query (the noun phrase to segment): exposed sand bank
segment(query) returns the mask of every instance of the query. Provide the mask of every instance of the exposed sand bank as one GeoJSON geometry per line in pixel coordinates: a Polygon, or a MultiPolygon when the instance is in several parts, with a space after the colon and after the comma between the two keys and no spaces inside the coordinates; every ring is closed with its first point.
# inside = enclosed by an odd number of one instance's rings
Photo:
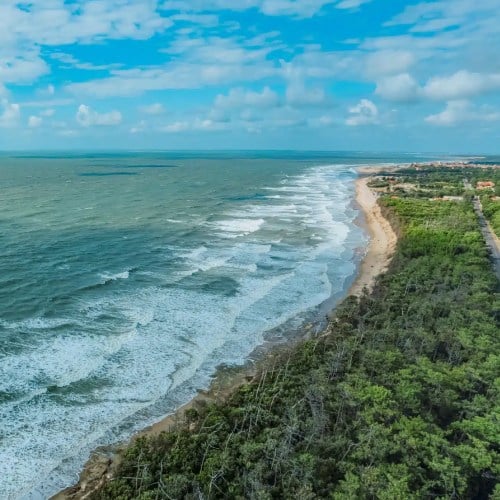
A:
{"type": "MultiPolygon", "coordinates": [[[[132,437],[129,443],[103,448],[95,451],[82,472],[78,484],[55,495],[51,500],[86,499],[104,482],[111,478],[125,448],[138,437],[156,434],[167,431],[184,422],[186,410],[215,401],[223,401],[239,387],[253,379],[261,366],[268,366],[276,361],[276,351],[289,347],[300,338],[296,337],[287,344],[275,345],[271,344],[266,348],[259,349],[260,355],[255,356],[245,366],[232,369],[222,369],[218,371],[209,390],[200,392],[190,402],[176,410],[174,414],[168,416],[132,437]]],[[[371,176],[384,169],[377,167],[363,167],[358,170],[361,176],[356,182],[356,201],[364,216],[363,224],[369,233],[370,239],[366,252],[360,264],[357,277],[347,294],[360,296],[365,286],[369,291],[373,287],[376,277],[387,269],[396,246],[397,238],[389,223],[383,215],[377,202],[377,196],[368,186],[371,176]]],[[[311,325],[304,327],[302,338],[311,336],[311,325]]]]}

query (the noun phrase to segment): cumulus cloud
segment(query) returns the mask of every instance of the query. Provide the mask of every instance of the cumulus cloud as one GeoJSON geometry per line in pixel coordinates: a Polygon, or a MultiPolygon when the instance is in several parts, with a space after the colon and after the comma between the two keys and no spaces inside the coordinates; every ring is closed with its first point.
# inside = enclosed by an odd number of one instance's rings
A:
{"type": "Polygon", "coordinates": [[[20,119],[21,115],[20,108],[19,104],[15,103],[11,103],[5,98],[0,101],[0,127],[5,128],[12,128],[18,126],[20,119]]]}
{"type": "Polygon", "coordinates": [[[37,128],[41,126],[43,121],[43,120],[41,117],[33,115],[29,116],[28,125],[31,128],[37,128]]]}
{"type": "Polygon", "coordinates": [[[215,107],[219,108],[230,109],[240,108],[250,106],[250,107],[267,108],[276,106],[279,102],[279,98],[277,94],[267,86],[260,91],[247,90],[242,88],[232,88],[227,95],[221,94],[218,95],[215,100],[215,107]]]}
{"type": "Polygon", "coordinates": [[[159,123],[167,133],[213,130],[271,130],[280,126],[317,127],[332,125],[330,89],[335,89],[335,99],[345,109],[354,102],[344,117],[346,125],[389,124],[386,108],[382,108],[382,100],[400,103],[418,102],[424,109],[405,107],[407,113],[425,113],[429,124],[444,125],[473,120],[493,120],[495,113],[478,107],[479,97],[489,93],[491,106],[499,105],[495,92],[500,91],[500,66],[496,52],[500,38],[498,0],[420,0],[405,8],[385,25],[398,27],[377,32],[380,18],[347,41],[335,37],[336,33],[313,32],[318,25],[302,19],[325,14],[346,19],[371,0],[165,0],[32,0],[28,1],[2,0],[0,4],[0,101],[1,126],[18,122],[23,109],[22,124],[36,127],[39,119],[56,131],[55,120],[49,118],[57,108],[59,119],[71,112],[82,127],[116,125],[125,120],[119,111],[103,111],[94,99],[151,94],[126,105],[141,115],[119,130],[136,134],[143,130],[158,130],[159,123]],[[135,40],[134,44],[154,37],[154,42],[139,45],[148,55],[135,64],[120,52],[116,61],[105,61],[97,46],[108,40],[135,40]],[[249,18],[258,12],[268,16],[288,16],[294,20],[277,20],[279,31],[261,32],[249,18]],[[206,89],[191,100],[188,92],[173,92],[179,90],[206,89]],[[442,101],[442,108],[428,112],[429,101],[442,101]],[[83,60],[81,51],[72,52],[75,43],[87,46],[83,60]],[[23,83],[31,84],[31,96],[19,87],[23,83]],[[28,100],[15,105],[11,94],[28,100]],[[332,36],[330,46],[341,48],[326,50],[326,37],[332,36]],[[90,75],[82,71],[72,74],[75,69],[97,72],[90,75]],[[52,71],[50,79],[36,80],[52,71]],[[163,32],[172,27],[171,33],[163,38],[163,32]],[[71,105],[66,111],[55,107],[71,105]],[[368,29],[371,37],[363,38],[368,29]]]}
{"type": "Polygon", "coordinates": [[[346,124],[350,126],[356,126],[374,124],[378,122],[378,115],[379,115],[377,106],[371,101],[367,99],[362,99],[358,104],[350,108],[349,109],[350,116],[346,119],[346,124]]]}
{"type": "Polygon", "coordinates": [[[172,21],[160,15],[157,9],[157,1],[138,2],[134,1],[112,0],[85,2],[73,2],[69,3],[64,0],[37,0],[21,3],[16,0],[3,0],[0,9],[0,46],[7,47],[35,44],[48,45],[66,45],[81,41],[88,42],[93,40],[130,38],[137,39],[144,39],[164,30],[172,25],[172,21]]]}
{"type": "Polygon", "coordinates": [[[191,121],[180,121],[174,122],[165,126],[161,127],[159,130],[168,133],[178,133],[188,131],[211,131],[222,130],[225,128],[224,124],[216,122],[210,119],[195,118],[191,121]]]}
{"type": "Polygon", "coordinates": [[[98,126],[112,126],[120,124],[122,120],[122,114],[118,111],[113,111],[106,113],[99,114],[88,106],[83,104],[79,106],[76,116],[76,119],[79,124],[85,127],[98,126]]]}
{"type": "Polygon", "coordinates": [[[423,94],[430,99],[441,100],[458,100],[496,91],[500,91],[500,73],[496,74],[483,74],[470,72],[466,70],[461,70],[449,76],[443,76],[431,78],[423,88],[423,94]]]}
{"type": "Polygon", "coordinates": [[[407,71],[416,61],[415,55],[411,52],[407,50],[381,50],[369,54],[366,58],[366,71],[369,76],[375,76],[399,74],[407,71]]]}
{"type": "Polygon", "coordinates": [[[137,134],[145,131],[147,127],[147,123],[145,120],[141,120],[141,121],[132,127],[130,128],[129,132],[132,134],[137,134]]]}
{"type": "Polygon", "coordinates": [[[51,108],[49,108],[44,110],[43,109],[40,113],[40,116],[45,117],[51,117],[55,114],[55,110],[51,108]]]}
{"type": "Polygon", "coordinates": [[[21,56],[2,56],[0,52],[0,82],[9,83],[29,83],[41,76],[48,73],[51,70],[44,60],[41,59],[38,53],[32,51],[21,56]]]}
{"type": "Polygon", "coordinates": [[[207,118],[215,124],[222,126],[228,122],[242,120],[245,122],[254,122],[262,120],[264,115],[270,112],[280,106],[280,98],[276,92],[267,86],[260,91],[252,90],[239,87],[231,89],[227,94],[220,94],[216,96],[212,107],[208,114],[207,118]]]}
{"type": "Polygon", "coordinates": [[[190,123],[186,121],[178,121],[170,124],[166,125],[160,129],[162,131],[168,133],[178,133],[189,130],[191,127],[190,128],[190,123]]]}
{"type": "Polygon", "coordinates": [[[141,106],[139,109],[142,113],[150,115],[159,115],[165,113],[165,107],[160,103],[153,103],[153,104],[141,106]]]}
{"type": "Polygon", "coordinates": [[[123,70],[112,70],[109,77],[69,84],[66,88],[71,93],[101,97],[138,95],[148,91],[182,89],[193,89],[217,85],[259,81],[265,78],[278,75],[279,71],[267,57],[274,48],[261,41],[262,46],[244,45],[236,38],[211,38],[207,40],[197,37],[182,40],[172,43],[166,53],[175,57],[167,64],[123,70]]]}
{"type": "Polygon", "coordinates": [[[323,89],[318,87],[311,88],[307,88],[301,80],[292,82],[287,88],[286,93],[286,98],[288,103],[294,106],[316,106],[325,104],[327,98],[323,89]]]}
{"type": "Polygon", "coordinates": [[[311,118],[307,121],[307,125],[310,127],[315,128],[321,128],[330,127],[334,125],[335,121],[334,117],[329,115],[322,115],[320,116],[311,118]]]}
{"type": "Polygon", "coordinates": [[[412,76],[407,73],[396,75],[383,78],[377,82],[376,94],[387,100],[398,102],[413,102],[417,100],[420,92],[419,85],[412,76]]]}
{"type": "Polygon", "coordinates": [[[427,116],[425,120],[431,124],[439,126],[453,126],[464,122],[473,121],[495,121],[500,120],[500,113],[484,109],[481,110],[475,109],[473,105],[467,100],[459,100],[447,102],[446,107],[442,112],[432,115],[427,116]]]}

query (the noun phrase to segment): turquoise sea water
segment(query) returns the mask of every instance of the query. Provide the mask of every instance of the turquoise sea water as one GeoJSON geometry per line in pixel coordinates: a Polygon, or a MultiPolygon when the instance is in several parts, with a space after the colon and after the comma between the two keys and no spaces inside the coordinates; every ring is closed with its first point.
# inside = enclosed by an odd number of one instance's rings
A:
{"type": "Polygon", "coordinates": [[[323,302],[341,295],[354,277],[359,252],[367,238],[354,222],[358,214],[353,202],[355,165],[406,162],[429,159],[411,155],[397,156],[336,155],[331,153],[176,153],[108,154],[2,155],[0,163],[0,498],[43,498],[72,483],[93,448],[122,439],[186,402],[199,388],[206,387],[217,365],[240,363],[269,335],[278,337],[317,315],[323,302]]]}

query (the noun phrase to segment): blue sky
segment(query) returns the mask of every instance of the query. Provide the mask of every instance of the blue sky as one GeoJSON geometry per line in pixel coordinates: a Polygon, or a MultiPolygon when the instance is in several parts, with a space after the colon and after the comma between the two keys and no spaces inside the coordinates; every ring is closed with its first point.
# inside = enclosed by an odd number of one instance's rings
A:
{"type": "Polygon", "coordinates": [[[433,1],[385,0],[2,0],[0,4],[0,149],[276,149],[432,151],[464,153],[500,153],[500,12],[498,0],[449,0],[433,1]]]}

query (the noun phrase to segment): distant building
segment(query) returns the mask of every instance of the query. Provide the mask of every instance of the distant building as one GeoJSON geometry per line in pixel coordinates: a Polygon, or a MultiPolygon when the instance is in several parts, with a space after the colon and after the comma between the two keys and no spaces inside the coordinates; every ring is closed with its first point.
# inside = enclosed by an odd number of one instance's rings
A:
{"type": "Polygon", "coordinates": [[[495,183],[491,181],[478,181],[476,187],[479,190],[494,189],[495,185],[495,183]]]}

